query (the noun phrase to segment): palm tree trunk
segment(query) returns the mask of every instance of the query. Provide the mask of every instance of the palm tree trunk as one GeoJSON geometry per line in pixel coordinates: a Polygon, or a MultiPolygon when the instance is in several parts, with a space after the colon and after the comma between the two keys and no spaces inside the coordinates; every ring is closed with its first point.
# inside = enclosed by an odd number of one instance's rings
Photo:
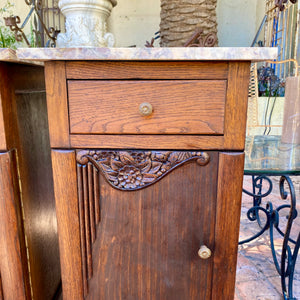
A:
{"type": "Polygon", "coordinates": [[[161,15],[160,32],[161,38],[160,47],[182,47],[188,39],[192,36],[196,29],[201,28],[203,31],[203,36],[212,33],[217,34],[217,25],[216,10],[217,0],[161,0],[161,15]]]}

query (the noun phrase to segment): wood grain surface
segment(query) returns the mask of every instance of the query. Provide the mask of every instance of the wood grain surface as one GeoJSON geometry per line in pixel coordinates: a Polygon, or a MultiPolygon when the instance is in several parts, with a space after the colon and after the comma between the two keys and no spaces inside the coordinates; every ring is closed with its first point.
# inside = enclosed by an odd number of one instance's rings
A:
{"type": "MultiPolygon", "coordinates": [[[[6,143],[5,147],[15,155],[13,172],[18,173],[19,180],[17,184],[12,187],[17,196],[15,205],[22,206],[22,218],[20,207],[18,217],[25,220],[19,222],[17,227],[20,239],[21,253],[11,251],[11,255],[16,254],[23,264],[29,268],[30,272],[23,272],[23,286],[31,285],[31,291],[27,293],[29,300],[31,296],[35,299],[52,299],[60,282],[60,272],[57,231],[53,185],[51,171],[51,161],[45,92],[44,69],[40,66],[32,66],[14,63],[0,63],[0,86],[1,108],[3,115],[3,126],[0,130],[4,131],[6,143]],[[25,247],[25,235],[26,240],[27,254],[23,254],[25,247]]],[[[20,281],[12,276],[10,280],[15,282],[20,281]]],[[[9,275],[2,273],[2,279],[9,275]]]]}
{"type": "Polygon", "coordinates": [[[14,100],[15,88],[11,79],[9,65],[0,61],[0,123],[0,150],[9,150],[17,146],[18,138],[17,124],[16,115],[16,105],[14,100]]]}
{"type": "Polygon", "coordinates": [[[23,231],[20,203],[18,188],[17,175],[15,172],[15,157],[12,152],[0,153],[0,238],[0,270],[3,295],[3,299],[8,300],[25,299],[23,300],[31,299],[31,295],[27,263],[26,254],[25,239],[23,231]]]}
{"type": "MultiPolygon", "coordinates": [[[[71,150],[52,150],[52,157],[60,248],[64,299],[170,299],[174,300],[191,299],[233,300],[234,291],[244,154],[235,152],[226,153],[210,152],[211,160],[208,165],[201,167],[195,163],[183,165],[150,186],[137,191],[121,191],[112,187],[100,172],[96,177],[95,169],[87,165],[76,165],[75,152],[71,150]],[[198,250],[203,244],[212,250],[212,257],[203,261],[198,255],[198,250]]],[[[52,62],[46,64],[48,107],[52,148],[141,149],[190,150],[243,151],[244,146],[249,68],[250,62],[135,62],[131,61],[115,62],[79,62],[52,62]],[[143,102],[149,102],[153,107],[152,115],[145,117],[139,115],[139,105],[143,102]]]]}
{"type": "Polygon", "coordinates": [[[213,266],[213,259],[201,260],[198,255],[199,246],[205,244],[214,252],[214,234],[216,187],[218,159],[218,153],[210,153],[210,162],[205,166],[200,166],[195,162],[179,167],[158,182],[140,191],[128,192],[120,191],[113,188],[108,184],[104,177],[100,176],[100,196],[101,220],[97,228],[97,236],[92,248],[93,275],[88,284],[88,294],[86,299],[167,299],[173,300],[192,299],[211,299],[211,281],[213,266]]]}
{"type": "Polygon", "coordinates": [[[55,293],[60,281],[60,268],[55,205],[52,174],[50,146],[47,117],[46,96],[45,91],[37,92],[33,92],[19,91],[16,95],[16,99],[19,129],[18,131],[20,136],[18,151],[19,157],[18,164],[19,162],[20,181],[22,185],[22,195],[24,214],[25,219],[24,224],[27,237],[29,256],[30,272],[34,298],[39,299],[51,299],[55,293]]]}
{"type": "Polygon", "coordinates": [[[0,300],[4,300],[3,291],[2,287],[2,283],[1,274],[0,275],[0,300]]]}
{"type": "Polygon", "coordinates": [[[200,62],[190,61],[160,62],[150,61],[146,62],[140,61],[78,61],[70,61],[66,63],[66,73],[68,79],[147,79],[214,79],[227,79],[228,71],[228,62],[200,62]]]}
{"type": "Polygon", "coordinates": [[[63,300],[70,300],[83,299],[83,288],[82,265],[81,254],[80,235],[79,212],[78,202],[77,183],[75,152],[72,150],[67,151],[59,150],[52,150],[52,159],[54,186],[56,205],[58,229],[59,235],[59,242],[61,265],[61,270],[63,294],[63,300]]]}
{"type": "Polygon", "coordinates": [[[238,244],[240,217],[242,190],[244,158],[244,153],[220,153],[219,162],[218,177],[217,210],[215,232],[214,274],[213,275],[212,300],[230,300],[234,299],[236,268],[238,244]]]}
{"type": "Polygon", "coordinates": [[[6,139],[4,123],[3,113],[2,100],[3,96],[0,92],[0,150],[4,151],[7,150],[6,139]]]}
{"type": "Polygon", "coordinates": [[[244,150],[246,129],[247,113],[248,94],[248,90],[250,74],[250,62],[230,62],[229,65],[228,86],[226,99],[225,116],[225,136],[224,149],[237,149],[242,151],[244,150]]]}
{"type": "Polygon", "coordinates": [[[65,71],[65,62],[45,62],[45,79],[46,83],[47,103],[48,114],[49,124],[49,130],[51,147],[62,147],[66,148],[70,146],[69,141],[69,124],[67,98],[66,78],[65,71]]]}
{"type": "Polygon", "coordinates": [[[44,91],[45,87],[43,67],[29,66],[18,64],[0,62],[0,150],[8,150],[18,146],[19,135],[18,132],[17,109],[15,100],[15,96],[17,93],[28,92],[44,91]]]}
{"type": "Polygon", "coordinates": [[[207,150],[224,149],[224,136],[188,135],[70,135],[70,139],[71,147],[76,148],[98,148],[100,147],[108,149],[119,149],[123,148],[128,149],[184,149],[207,150]]]}
{"type": "Polygon", "coordinates": [[[68,81],[70,128],[70,132],[74,134],[87,134],[91,133],[98,134],[223,134],[225,97],[226,93],[226,81],[208,80],[199,81],[85,81],[68,81]],[[145,102],[150,103],[154,109],[150,116],[142,116],[139,111],[139,106],[145,102]]]}

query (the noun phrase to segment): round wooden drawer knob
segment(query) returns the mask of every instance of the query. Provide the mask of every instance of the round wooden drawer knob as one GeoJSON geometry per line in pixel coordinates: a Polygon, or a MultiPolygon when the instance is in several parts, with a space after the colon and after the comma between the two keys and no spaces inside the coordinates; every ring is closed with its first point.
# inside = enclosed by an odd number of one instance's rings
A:
{"type": "Polygon", "coordinates": [[[140,114],[143,116],[148,116],[152,114],[153,110],[152,105],[150,103],[146,102],[141,104],[140,103],[139,110],[140,114]]]}
{"type": "Polygon", "coordinates": [[[211,250],[207,247],[208,246],[202,245],[199,250],[198,253],[199,257],[202,259],[209,259],[207,258],[211,257],[211,250]]]}

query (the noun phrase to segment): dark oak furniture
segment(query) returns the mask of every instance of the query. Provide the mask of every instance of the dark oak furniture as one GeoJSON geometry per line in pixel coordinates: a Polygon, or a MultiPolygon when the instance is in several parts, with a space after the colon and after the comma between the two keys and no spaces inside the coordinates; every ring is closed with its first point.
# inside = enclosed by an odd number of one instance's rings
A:
{"type": "MultiPolygon", "coordinates": [[[[59,239],[63,293],[65,299],[233,299],[243,174],[245,130],[250,60],[261,58],[254,51],[246,58],[230,58],[236,50],[230,49],[181,49],[173,50],[182,58],[170,57],[164,51],[172,54],[172,50],[138,49],[49,49],[19,52],[20,56],[31,53],[31,58],[45,60],[45,70],[50,139],[59,239]],[[213,60],[214,53],[222,55],[220,61],[213,60]],[[137,53],[132,60],[125,54],[137,53]]],[[[276,51],[258,49],[269,58],[275,57],[276,51]]]]}
{"type": "Polygon", "coordinates": [[[6,49],[0,49],[0,101],[0,299],[10,300],[35,299],[52,299],[60,282],[60,270],[57,231],[53,186],[51,171],[51,161],[48,129],[44,75],[44,71],[41,65],[18,62],[13,51],[6,49]]]}

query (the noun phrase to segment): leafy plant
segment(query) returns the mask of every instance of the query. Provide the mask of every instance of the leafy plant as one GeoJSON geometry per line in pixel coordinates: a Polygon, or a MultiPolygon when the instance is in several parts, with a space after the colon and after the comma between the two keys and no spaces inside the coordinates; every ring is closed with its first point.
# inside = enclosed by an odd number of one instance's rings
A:
{"type": "Polygon", "coordinates": [[[16,39],[14,34],[9,28],[5,26],[4,19],[4,17],[8,17],[8,16],[12,15],[12,9],[14,5],[8,1],[4,4],[4,6],[0,8],[0,48],[16,48],[17,44],[16,39]]]}
{"type": "Polygon", "coordinates": [[[280,80],[275,74],[275,70],[270,67],[261,66],[257,71],[258,73],[258,84],[259,96],[273,97],[280,96],[284,96],[284,94],[285,88],[284,90],[285,85],[284,81],[280,80]]]}

